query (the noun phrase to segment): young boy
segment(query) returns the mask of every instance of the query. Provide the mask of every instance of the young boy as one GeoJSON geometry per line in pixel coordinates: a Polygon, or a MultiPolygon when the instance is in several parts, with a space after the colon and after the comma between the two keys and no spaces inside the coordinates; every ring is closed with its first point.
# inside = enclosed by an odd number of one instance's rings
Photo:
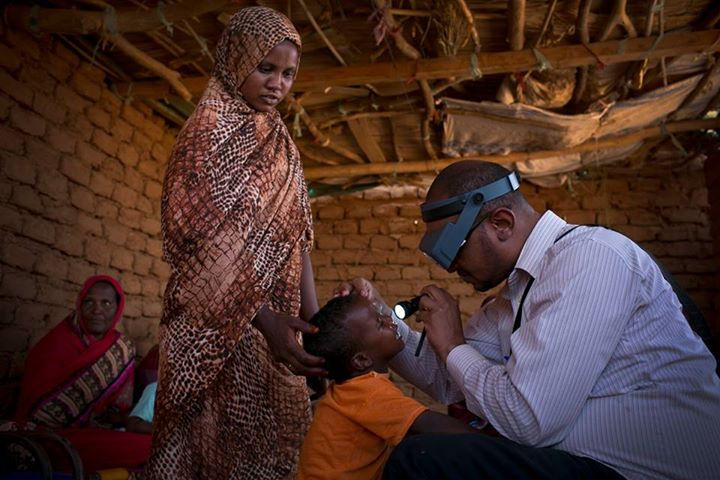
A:
{"type": "Polygon", "coordinates": [[[397,328],[389,316],[382,315],[366,298],[354,294],[331,299],[309,322],[319,328],[318,333],[304,335],[304,347],[308,353],[325,358],[331,382],[327,392],[316,404],[314,418],[301,450],[297,480],[323,479],[364,480],[380,478],[384,464],[393,448],[407,435],[426,433],[473,433],[475,430],[456,419],[431,411],[415,400],[404,395],[388,378],[388,361],[403,349],[404,345],[397,328]]]}

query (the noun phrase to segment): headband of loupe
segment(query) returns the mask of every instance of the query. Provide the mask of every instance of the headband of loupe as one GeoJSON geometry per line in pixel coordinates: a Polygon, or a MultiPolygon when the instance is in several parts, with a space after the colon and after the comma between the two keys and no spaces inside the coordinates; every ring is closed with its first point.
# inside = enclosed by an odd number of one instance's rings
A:
{"type": "Polygon", "coordinates": [[[421,242],[420,249],[447,270],[454,260],[472,228],[475,221],[484,204],[490,201],[519,189],[519,178],[515,171],[505,176],[487,185],[451,198],[435,202],[421,204],[422,220],[427,223],[449,217],[461,213],[456,223],[449,222],[440,229],[425,234],[421,242]]]}

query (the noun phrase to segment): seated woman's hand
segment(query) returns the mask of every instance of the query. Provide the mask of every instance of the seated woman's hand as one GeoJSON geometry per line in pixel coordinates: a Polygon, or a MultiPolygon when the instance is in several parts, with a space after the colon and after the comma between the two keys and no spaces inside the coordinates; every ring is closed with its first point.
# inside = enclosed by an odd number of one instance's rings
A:
{"type": "Polygon", "coordinates": [[[381,313],[390,315],[392,311],[385,301],[371,282],[363,278],[356,278],[348,282],[343,282],[334,290],[334,296],[346,296],[352,293],[356,293],[371,302],[381,313]]]}
{"type": "Polygon", "coordinates": [[[253,324],[263,335],[275,360],[286,365],[295,375],[314,376],[326,376],[327,372],[322,367],[325,359],[308,354],[299,343],[297,337],[297,332],[308,333],[316,333],[317,328],[297,317],[274,312],[266,306],[263,306],[254,319],[253,324]]]}

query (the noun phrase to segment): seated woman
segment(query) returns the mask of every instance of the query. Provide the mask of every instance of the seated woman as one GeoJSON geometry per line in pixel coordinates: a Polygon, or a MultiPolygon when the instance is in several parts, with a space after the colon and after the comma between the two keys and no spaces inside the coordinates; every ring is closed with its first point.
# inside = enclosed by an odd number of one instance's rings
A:
{"type": "Polygon", "coordinates": [[[17,422],[30,422],[61,434],[71,442],[81,457],[86,471],[123,467],[132,469],[143,466],[150,454],[151,435],[111,430],[115,426],[122,426],[133,399],[135,347],[127,337],[116,330],[124,309],[125,298],[119,283],[110,276],[100,275],[91,277],[86,281],[77,299],[76,309],[54,328],[31,349],[28,356],[16,416],[17,422]]]}

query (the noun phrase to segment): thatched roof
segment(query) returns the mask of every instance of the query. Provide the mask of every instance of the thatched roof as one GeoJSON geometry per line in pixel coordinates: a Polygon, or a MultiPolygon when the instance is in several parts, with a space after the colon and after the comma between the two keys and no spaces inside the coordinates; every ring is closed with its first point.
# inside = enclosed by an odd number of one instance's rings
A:
{"type": "Polygon", "coordinates": [[[35,7],[24,1],[5,7],[6,23],[38,33],[51,33],[102,68],[119,95],[144,101],[177,126],[190,114],[212,68],[215,42],[231,14],[246,5],[263,4],[287,13],[303,36],[304,46],[301,69],[290,98],[280,107],[303,155],[307,177],[320,192],[330,184],[350,188],[382,182],[411,181],[417,173],[437,170],[462,155],[508,163],[542,183],[562,181],[564,174],[592,163],[607,162],[659,145],[664,139],[678,147],[674,133],[719,127],[718,119],[702,119],[717,105],[720,86],[720,63],[715,60],[720,46],[720,4],[711,0],[601,0],[549,1],[527,0],[489,1],[455,0],[268,0],[256,1],[56,0],[35,7]]]}

